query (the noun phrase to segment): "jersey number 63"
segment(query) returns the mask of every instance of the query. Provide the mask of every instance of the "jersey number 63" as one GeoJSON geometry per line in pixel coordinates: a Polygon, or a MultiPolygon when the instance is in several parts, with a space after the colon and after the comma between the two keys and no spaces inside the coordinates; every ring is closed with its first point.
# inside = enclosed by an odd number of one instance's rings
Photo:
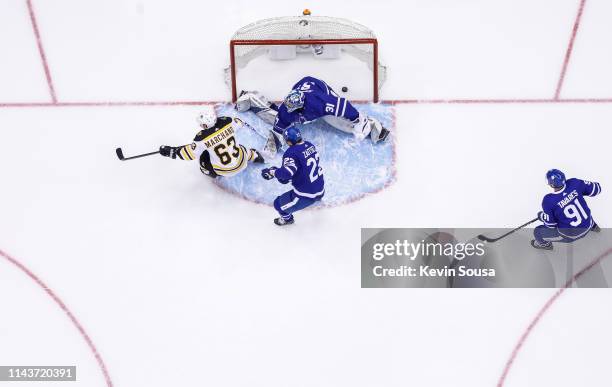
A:
{"type": "Polygon", "coordinates": [[[235,160],[240,154],[240,150],[236,145],[236,141],[234,136],[230,136],[232,137],[228,137],[225,144],[221,143],[214,147],[215,154],[219,157],[220,161],[223,165],[227,165],[231,163],[233,157],[235,160]],[[230,153],[225,149],[230,148],[234,151],[230,153]]]}

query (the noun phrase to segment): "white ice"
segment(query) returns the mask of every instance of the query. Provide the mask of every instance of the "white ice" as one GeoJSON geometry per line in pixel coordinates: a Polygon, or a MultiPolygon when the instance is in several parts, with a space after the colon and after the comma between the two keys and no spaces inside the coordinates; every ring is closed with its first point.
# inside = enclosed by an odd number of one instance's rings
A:
{"type": "MultiPolygon", "coordinates": [[[[612,223],[610,152],[612,103],[450,104],[397,104],[397,181],[389,189],[349,205],[297,214],[295,226],[281,230],[273,225],[274,209],[229,195],[182,163],[156,157],[120,163],[113,154],[118,145],[128,153],[149,152],[164,143],[181,144],[194,136],[197,106],[67,107],[0,107],[0,178],[0,249],[30,268],[67,304],[96,345],[116,386],[388,386],[495,386],[517,340],[555,290],[360,289],[360,227],[512,227],[534,217],[546,188],[542,174],[551,167],[601,183],[604,193],[588,203],[601,226],[612,223]]],[[[311,1],[308,5],[265,0],[245,1],[32,0],[58,102],[167,101],[228,101],[230,96],[221,74],[228,61],[228,40],[235,30],[252,21],[272,16],[293,15],[308,7],[316,14],[346,17],[371,27],[380,39],[382,60],[389,66],[389,78],[382,91],[382,99],[428,99],[553,98],[578,8],[579,0],[419,1],[311,1]]],[[[608,347],[612,317],[609,290],[570,289],[553,305],[528,338],[506,379],[506,386],[608,386],[608,347]]],[[[93,354],[65,314],[41,288],[8,261],[0,258],[0,365],[77,365],[79,381],[56,386],[106,386],[93,354]]],[[[0,103],[51,102],[25,0],[2,0],[0,12],[0,103]]],[[[610,1],[587,0],[561,94],[561,98],[612,98],[610,1]]],[[[271,83],[283,74],[261,74],[271,83]]]]}

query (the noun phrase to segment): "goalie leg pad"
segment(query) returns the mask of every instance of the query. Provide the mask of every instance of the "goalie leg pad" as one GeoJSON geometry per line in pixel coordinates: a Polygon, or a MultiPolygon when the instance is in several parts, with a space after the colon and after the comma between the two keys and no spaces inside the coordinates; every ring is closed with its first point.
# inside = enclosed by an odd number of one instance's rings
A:
{"type": "Polygon", "coordinates": [[[341,117],[337,117],[333,115],[327,115],[322,117],[325,122],[337,129],[347,133],[353,133],[353,122],[341,117]]]}
{"type": "Polygon", "coordinates": [[[360,141],[366,138],[372,132],[372,127],[370,119],[366,116],[360,113],[358,119],[353,122],[352,131],[355,137],[360,141]]]}
{"type": "Polygon", "coordinates": [[[280,149],[282,149],[282,143],[279,138],[277,134],[272,130],[270,130],[268,136],[266,143],[262,152],[268,158],[273,158],[280,149]]]}

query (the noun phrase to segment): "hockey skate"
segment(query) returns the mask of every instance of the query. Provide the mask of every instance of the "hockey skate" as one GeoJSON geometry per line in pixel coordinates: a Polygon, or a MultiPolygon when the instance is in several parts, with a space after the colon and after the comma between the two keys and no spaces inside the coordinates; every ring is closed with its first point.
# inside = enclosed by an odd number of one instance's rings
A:
{"type": "Polygon", "coordinates": [[[384,142],[387,138],[390,132],[389,130],[383,127],[382,128],[379,138],[379,141],[384,142]]]}
{"type": "Polygon", "coordinates": [[[390,132],[388,129],[384,128],[380,122],[376,119],[368,116],[367,120],[369,124],[370,130],[370,137],[373,143],[384,142],[387,138],[390,132]]]}
{"type": "Polygon", "coordinates": [[[292,215],[290,218],[286,219],[282,217],[276,218],[274,219],[274,223],[279,226],[282,226],[289,225],[294,223],[294,218],[292,215]]]}
{"type": "Polygon", "coordinates": [[[256,155],[252,162],[255,163],[264,163],[265,161],[264,157],[256,150],[255,149],[251,149],[252,153],[253,151],[255,155],[256,155]]]}
{"type": "Polygon", "coordinates": [[[535,240],[531,240],[531,246],[537,249],[549,250],[553,250],[553,246],[552,242],[541,243],[534,239],[535,240]]]}

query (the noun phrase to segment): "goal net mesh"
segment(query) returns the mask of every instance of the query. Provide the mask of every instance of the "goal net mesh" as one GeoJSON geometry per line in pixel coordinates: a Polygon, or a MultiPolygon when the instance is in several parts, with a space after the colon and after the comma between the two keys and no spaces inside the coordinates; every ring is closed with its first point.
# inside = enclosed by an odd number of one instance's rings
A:
{"type": "Polygon", "coordinates": [[[334,45],[335,50],[348,54],[362,61],[373,71],[376,66],[377,90],[373,95],[377,95],[386,78],[387,68],[378,60],[377,43],[376,36],[371,30],[364,26],[346,19],[322,16],[306,16],[279,17],[267,19],[255,22],[241,28],[232,37],[231,48],[233,52],[235,68],[229,67],[225,69],[226,81],[231,88],[235,90],[235,85],[232,85],[232,72],[235,80],[235,72],[239,69],[246,67],[248,63],[259,56],[269,54],[275,46],[292,45],[296,47],[297,52],[310,52],[316,55],[316,48],[334,45]],[[327,41],[315,44],[308,41],[327,41]],[[303,44],[296,44],[296,40],[303,41],[303,44]]]}

